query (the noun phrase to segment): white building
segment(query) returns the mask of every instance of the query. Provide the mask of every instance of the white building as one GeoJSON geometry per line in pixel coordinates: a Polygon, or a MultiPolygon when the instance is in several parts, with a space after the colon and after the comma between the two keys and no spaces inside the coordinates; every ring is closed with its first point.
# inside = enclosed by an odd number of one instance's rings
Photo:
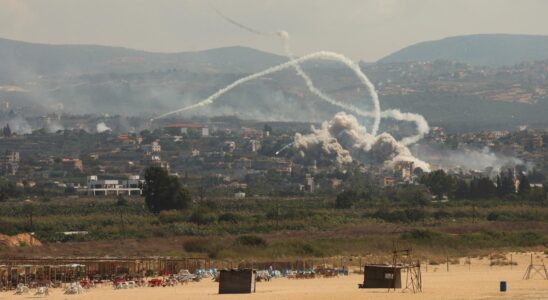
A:
{"type": "Polygon", "coordinates": [[[155,141],[154,141],[150,144],[142,145],[142,147],[141,147],[144,152],[148,154],[156,153],[160,153],[161,151],[161,146],[159,141],[157,140],[155,141]]]}
{"type": "Polygon", "coordinates": [[[142,195],[142,189],[144,181],[140,179],[138,175],[134,176],[130,176],[127,180],[99,180],[97,176],[89,176],[87,182],[86,194],[96,196],[121,195],[126,195],[130,196],[135,195],[142,195]]]}

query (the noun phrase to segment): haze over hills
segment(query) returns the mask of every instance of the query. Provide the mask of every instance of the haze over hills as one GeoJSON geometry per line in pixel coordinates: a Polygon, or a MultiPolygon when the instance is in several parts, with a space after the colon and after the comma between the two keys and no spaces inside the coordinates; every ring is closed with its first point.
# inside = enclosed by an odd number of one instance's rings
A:
{"type": "Polygon", "coordinates": [[[116,47],[89,45],[56,45],[29,43],[0,38],[0,82],[4,82],[19,78],[24,80],[33,75],[44,75],[48,76],[66,74],[75,75],[105,73],[131,73],[170,69],[179,69],[196,72],[244,73],[253,72],[279,63],[285,59],[276,55],[245,47],[229,47],[192,52],[170,53],[156,53],[116,47]]]}
{"type": "Polygon", "coordinates": [[[445,60],[465,63],[473,65],[492,66],[507,66],[529,61],[543,60],[548,59],[548,36],[523,35],[503,34],[477,34],[445,38],[440,40],[423,42],[406,47],[379,60],[378,62],[385,63],[398,62],[421,61],[445,60]]]}
{"type": "MultiPolygon", "coordinates": [[[[168,54],[147,52],[123,48],[80,45],[43,45],[0,39],[0,105],[8,100],[12,107],[20,107],[22,112],[38,114],[62,108],[62,113],[85,113],[133,115],[140,114],[154,115],[195,103],[245,75],[273,66],[288,59],[284,57],[244,47],[231,47],[193,52],[168,54]]],[[[361,64],[364,73],[368,75],[379,91],[383,108],[401,108],[405,111],[423,114],[431,123],[457,128],[485,126],[492,127],[547,123],[544,112],[548,109],[548,61],[503,68],[477,66],[440,60],[434,56],[421,62],[383,63],[361,64]]],[[[294,70],[287,70],[240,86],[226,95],[215,105],[191,112],[197,115],[234,115],[250,119],[292,121],[321,121],[331,118],[339,109],[324,103],[309,92],[294,70]]],[[[337,99],[350,102],[367,109],[370,102],[365,92],[358,87],[353,73],[332,63],[310,62],[303,66],[314,80],[317,86],[337,99]]],[[[480,57],[486,50],[476,52],[472,46],[467,53],[467,57],[480,57]]],[[[511,55],[503,49],[499,56],[511,55]]],[[[518,55],[514,62],[524,58],[518,55]]]]}

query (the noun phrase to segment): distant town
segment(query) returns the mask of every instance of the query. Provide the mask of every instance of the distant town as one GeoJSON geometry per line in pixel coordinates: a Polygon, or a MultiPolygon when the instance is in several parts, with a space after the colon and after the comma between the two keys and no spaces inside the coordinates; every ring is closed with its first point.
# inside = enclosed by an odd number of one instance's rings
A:
{"type": "MultiPolygon", "coordinates": [[[[300,157],[290,145],[296,132],[309,130],[312,124],[275,122],[271,123],[246,121],[233,117],[202,118],[199,123],[192,119],[176,119],[154,124],[153,130],[119,131],[121,117],[69,116],[52,114],[41,117],[29,118],[27,122],[37,129],[27,134],[15,134],[7,124],[2,129],[0,140],[0,172],[3,176],[3,190],[13,187],[11,194],[32,197],[75,195],[92,196],[114,196],[119,195],[138,196],[142,194],[144,169],[151,166],[160,167],[179,177],[187,188],[200,199],[211,197],[229,197],[240,198],[271,195],[335,194],[345,190],[346,170],[355,169],[366,178],[372,178],[371,183],[380,188],[398,185],[418,185],[423,171],[408,161],[401,161],[393,165],[355,162],[351,165],[341,166],[328,159],[300,157]],[[49,130],[54,125],[67,129],[49,130]],[[101,124],[95,126],[99,119],[101,124]]],[[[442,127],[433,127],[421,144],[441,151],[423,150],[423,146],[415,146],[414,151],[424,160],[430,163],[432,170],[441,169],[458,179],[469,182],[475,178],[494,178],[503,174],[510,176],[517,192],[520,176],[526,176],[531,187],[542,187],[547,169],[548,130],[532,129],[523,126],[511,131],[484,131],[454,134],[446,133],[442,127]],[[483,168],[480,162],[476,167],[447,159],[448,153],[461,153],[472,160],[475,153],[496,159],[500,156],[512,159],[488,162],[489,166],[483,168]]],[[[135,117],[131,120],[137,124],[146,124],[147,120],[135,117]]]]}

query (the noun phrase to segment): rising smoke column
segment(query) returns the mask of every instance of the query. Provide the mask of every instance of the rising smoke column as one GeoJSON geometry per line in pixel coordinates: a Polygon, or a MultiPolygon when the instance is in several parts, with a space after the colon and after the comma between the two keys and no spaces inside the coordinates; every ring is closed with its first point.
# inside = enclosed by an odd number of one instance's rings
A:
{"type": "MultiPolygon", "coordinates": [[[[244,83],[291,67],[295,68],[297,73],[304,81],[310,92],[327,102],[363,117],[373,117],[374,120],[370,135],[362,126],[361,133],[347,130],[337,133],[337,136],[343,135],[348,136],[349,131],[354,133],[349,138],[355,142],[345,147],[358,148],[366,152],[371,150],[376,145],[385,145],[377,148],[390,149],[392,154],[386,157],[388,161],[394,162],[403,160],[416,161],[415,165],[426,170],[430,169],[428,165],[412,156],[406,145],[415,143],[423,137],[429,130],[427,122],[421,115],[410,113],[403,113],[397,110],[391,110],[381,111],[379,98],[374,86],[356,63],[340,54],[324,51],[314,53],[298,58],[293,55],[289,46],[289,34],[283,30],[275,33],[266,33],[253,29],[227,17],[217,10],[215,10],[220,16],[232,24],[252,33],[260,35],[278,35],[282,40],[286,53],[290,57],[290,61],[254,74],[244,77],[221,89],[209,97],[195,104],[178,109],[164,114],[152,119],[151,121],[174,114],[212,104],[221,96],[236,87],[244,83]],[[312,59],[339,61],[350,69],[367,89],[373,103],[373,112],[365,111],[352,105],[343,103],[330,97],[317,88],[311,79],[299,64],[312,59]],[[386,133],[377,136],[381,118],[390,118],[400,121],[408,121],[416,124],[417,134],[413,136],[403,138],[399,143],[390,135],[386,133]]],[[[332,131],[328,131],[324,129],[313,130],[313,134],[305,136],[297,134],[293,145],[298,148],[305,144],[304,149],[311,149],[310,145],[317,145],[324,153],[336,155],[337,162],[342,163],[352,161],[352,157],[335,136],[332,131]]],[[[340,118],[345,119],[345,117],[337,115],[333,121],[336,125],[335,119],[340,118]]],[[[287,145],[276,153],[277,154],[290,145],[287,145]]]]}
{"type": "Polygon", "coordinates": [[[319,129],[312,127],[312,133],[303,135],[298,132],[295,136],[293,146],[300,151],[300,156],[308,155],[314,157],[327,157],[333,159],[339,164],[349,163],[356,159],[363,162],[380,164],[387,163],[389,167],[393,167],[396,162],[403,161],[408,161],[413,162],[415,167],[421,168],[424,171],[430,171],[429,164],[413,156],[409,148],[395,140],[393,136],[387,133],[382,133],[376,136],[367,133],[364,127],[360,126],[357,120],[354,116],[343,112],[338,112],[332,120],[323,122],[319,129]]]}
{"type": "MultiPolygon", "coordinates": [[[[398,110],[389,110],[380,112],[380,102],[374,86],[367,77],[364,83],[372,99],[374,108],[374,112],[364,111],[350,104],[346,104],[331,97],[316,87],[308,74],[304,71],[298,62],[294,67],[298,75],[304,80],[307,87],[311,93],[317,96],[321,99],[333,105],[355,113],[360,116],[367,117],[375,117],[370,134],[376,135],[380,125],[380,118],[391,118],[400,121],[412,122],[416,124],[417,135],[405,138],[400,142],[405,145],[409,145],[417,142],[429,132],[429,127],[427,122],[421,115],[412,113],[403,113],[398,110]]],[[[289,33],[282,30],[275,32],[266,32],[260,31],[245,25],[225,15],[215,8],[213,8],[220,17],[232,24],[253,34],[264,36],[277,36],[281,39],[284,50],[286,54],[292,61],[298,58],[292,53],[289,41],[289,33]]],[[[354,63],[349,60],[347,65],[354,63]]]]}

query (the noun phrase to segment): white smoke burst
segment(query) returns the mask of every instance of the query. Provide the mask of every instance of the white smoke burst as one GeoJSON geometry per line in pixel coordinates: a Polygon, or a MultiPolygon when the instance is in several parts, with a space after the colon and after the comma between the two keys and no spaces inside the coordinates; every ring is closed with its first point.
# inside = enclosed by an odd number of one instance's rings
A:
{"type": "Polygon", "coordinates": [[[355,159],[364,162],[383,164],[393,167],[396,162],[403,161],[413,162],[415,167],[421,168],[424,171],[430,171],[429,164],[413,156],[408,148],[400,143],[391,135],[387,133],[382,133],[376,136],[369,134],[353,115],[348,114],[344,112],[338,112],[331,121],[323,122],[319,129],[312,128],[312,133],[303,135],[298,132],[295,136],[293,146],[300,151],[301,156],[309,155],[314,157],[321,156],[333,159],[339,164],[351,163],[355,159]]]}
{"type": "Polygon", "coordinates": [[[324,51],[317,52],[300,57],[295,57],[292,53],[289,46],[289,34],[283,30],[273,33],[266,33],[253,29],[225,16],[217,10],[219,15],[232,24],[254,34],[261,35],[277,35],[282,41],[285,50],[290,59],[289,61],[239,79],[216,92],[207,98],[194,104],[169,112],[152,119],[153,120],[213,104],[218,98],[240,85],[258,78],[290,68],[295,68],[296,72],[304,81],[309,91],[327,103],[341,108],[358,116],[373,118],[372,128],[369,134],[364,127],[360,127],[355,117],[344,113],[337,114],[331,122],[324,122],[321,129],[313,129],[312,135],[305,135],[297,134],[293,145],[299,149],[303,155],[309,149],[321,150],[328,155],[333,155],[338,163],[347,163],[353,160],[352,153],[357,151],[363,154],[375,149],[382,149],[372,153],[383,152],[386,148],[391,153],[379,154],[389,163],[405,160],[415,162],[415,166],[420,167],[424,170],[429,170],[428,164],[413,157],[406,146],[417,142],[430,130],[425,119],[421,115],[410,113],[403,113],[397,110],[380,111],[380,100],[373,84],[356,63],[343,55],[336,53],[324,51]],[[327,60],[340,62],[354,73],[356,77],[368,92],[372,102],[373,111],[365,111],[354,106],[334,99],[316,87],[308,74],[302,69],[301,64],[310,60],[327,60]],[[398,142],[389,134],[385,133],[377,135],[380,124],[381,118],[389,118],[401,121],[413,122],[416,126],[417,134],[413,136],[407,137],[398,142]],[[341,143],[342,136],[348,142],[341,143]]]}
{"type": "Polygon", "coordinates": [[[25,118],[18,116],[17,117],[10,119],[7,123],[9,126],[13,134],[14,133],[20,135],[31,134],[32,132],[32,128],[25,118]]]}
{"type": "Polygon", "coordinates": [[[112,131],[111,128],[110,128],[103,122],[99,123],[98,123],[96,127],[96,131],[99,133],[102,133],[108,131],[112,131]]]}

